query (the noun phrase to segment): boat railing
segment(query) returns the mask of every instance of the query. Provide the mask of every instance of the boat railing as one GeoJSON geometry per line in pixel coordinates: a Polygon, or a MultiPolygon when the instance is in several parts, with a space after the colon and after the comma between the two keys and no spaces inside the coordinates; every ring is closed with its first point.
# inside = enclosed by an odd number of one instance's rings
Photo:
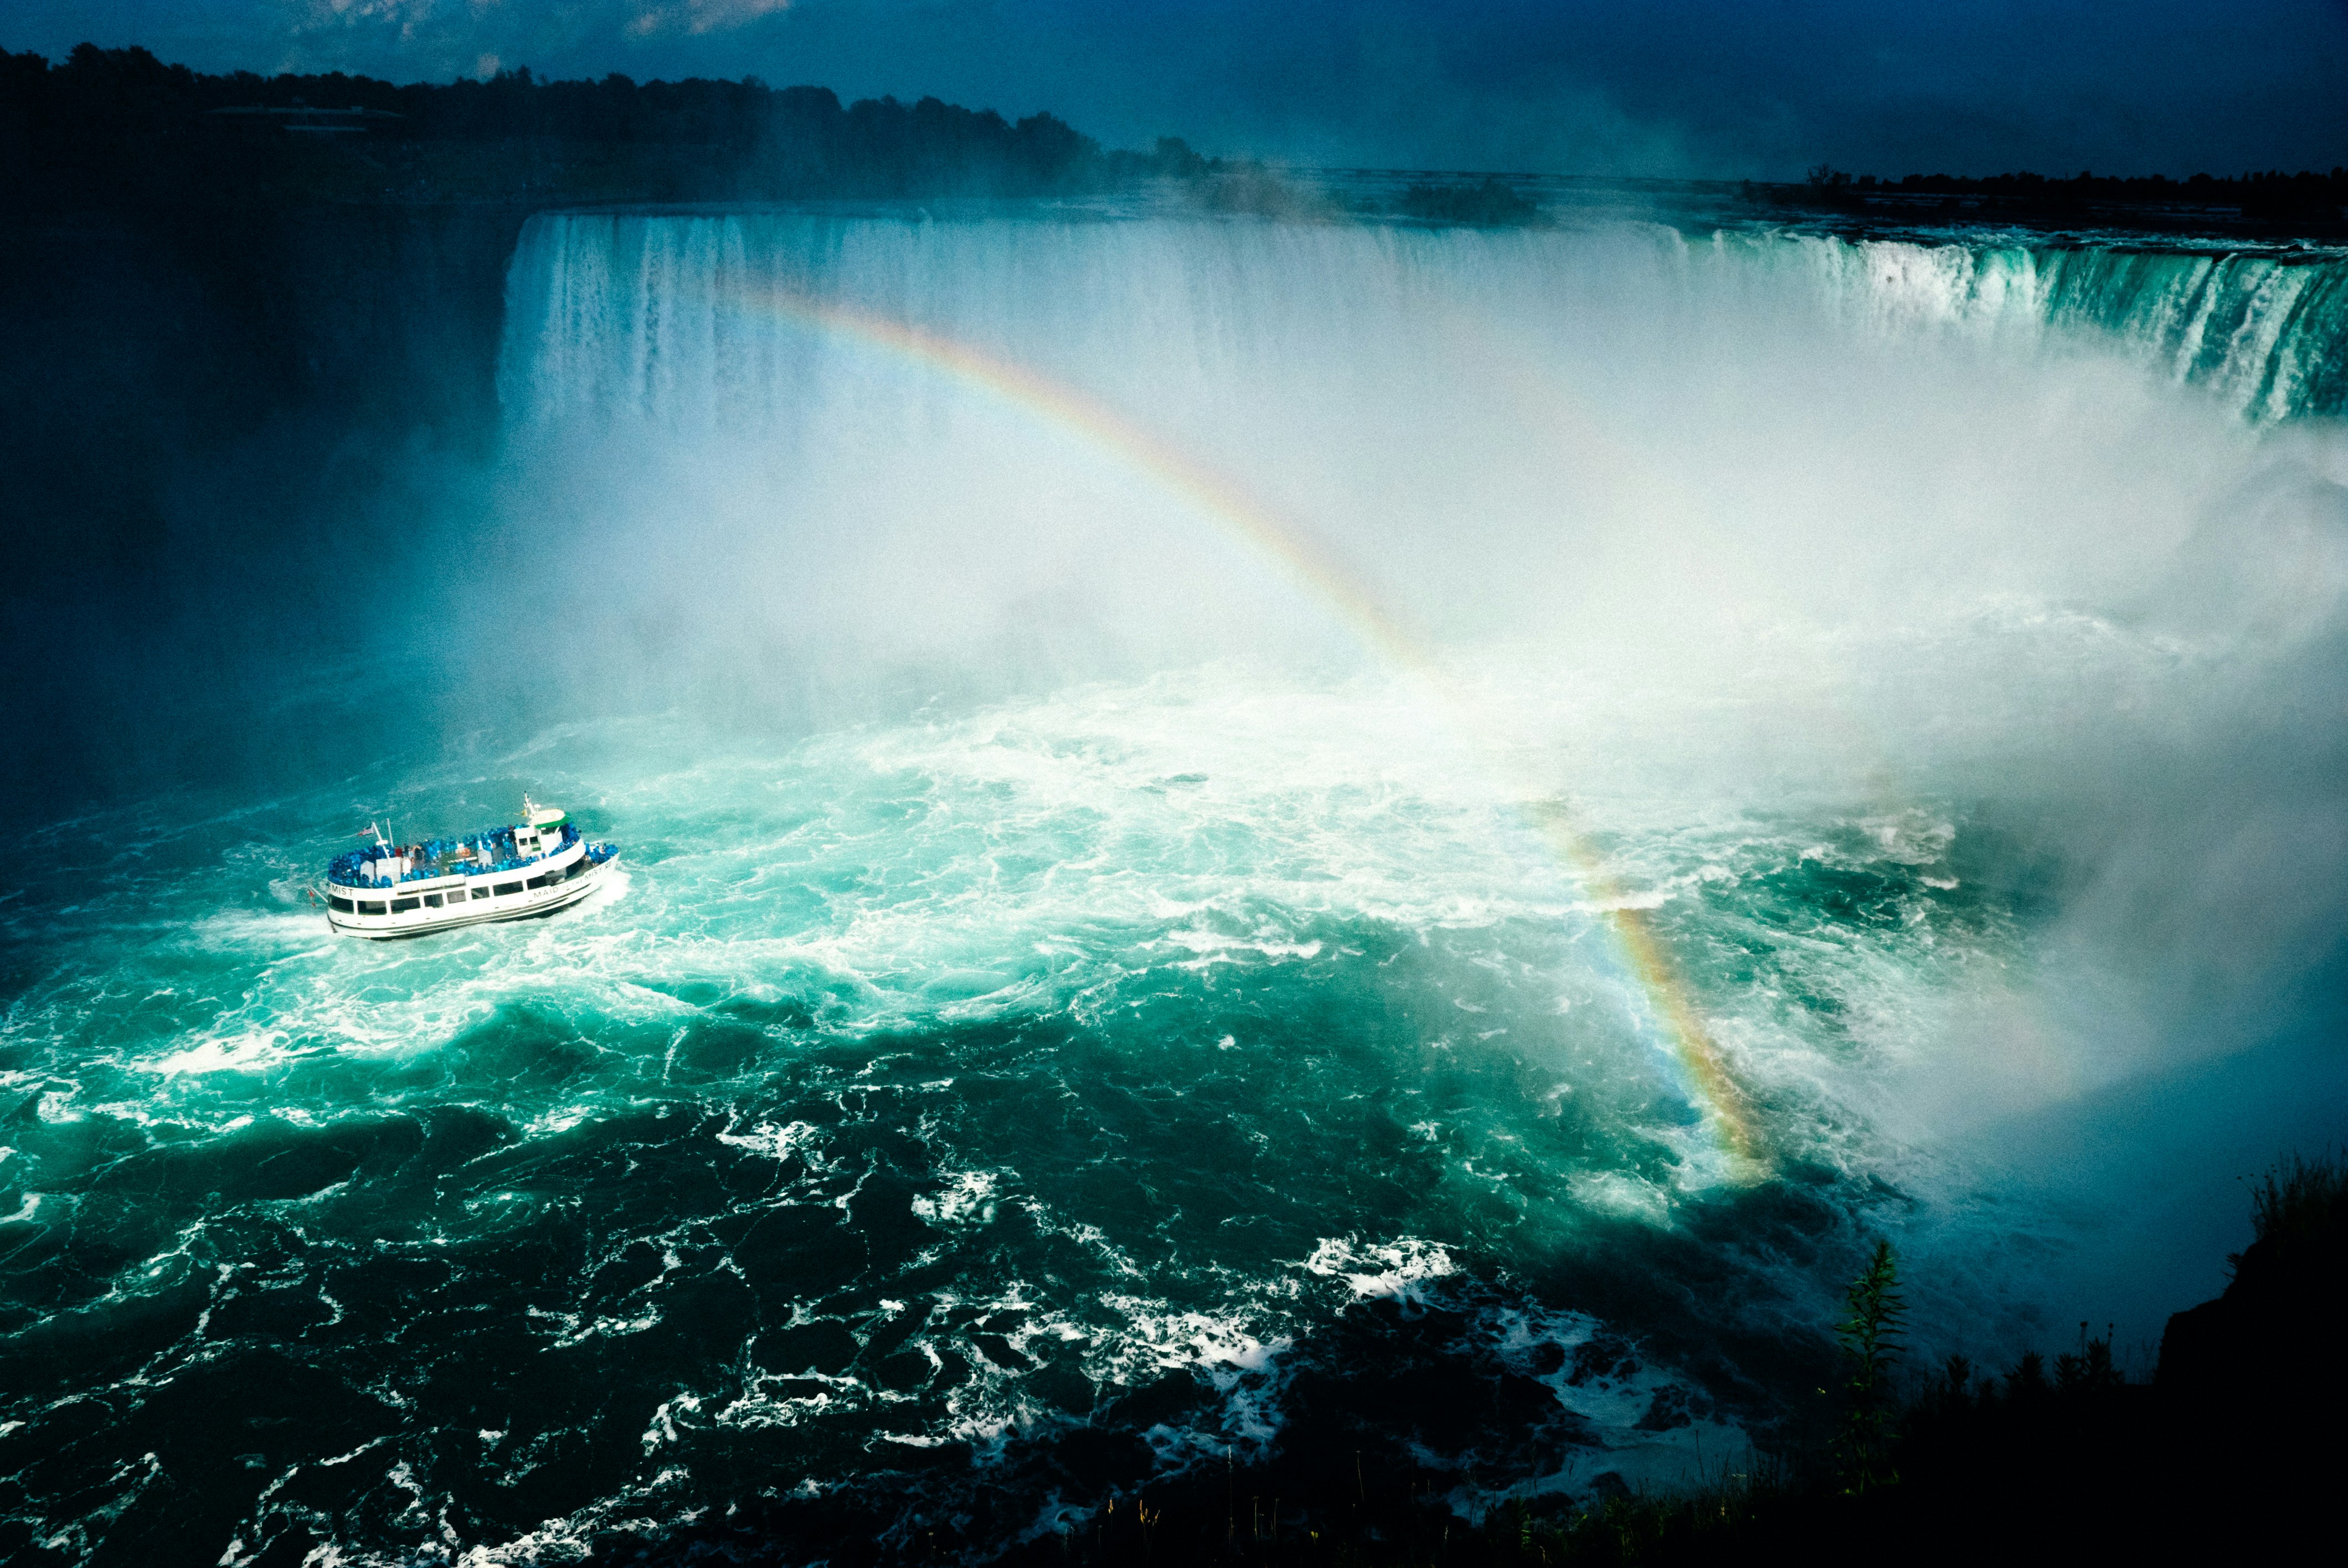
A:
{"type": "Polygon", "coordinates": [[[416,845],[392,846],[372,845],[337,856],[330,862],[326,879],[338,886],[381,887],[443,878],[454,875],[492,875],[520,869],[561,853],[581,839],[574,825],[565,823],[556,845],[534,856],[514,855],[513,827],[506,826],[457,838],[435,838],[416,845]],[[372,866],[401,856],[426,863],[396,875],[369,870],[372,866]],[[458,859],[461,853],[470,851],[470,858],[458,859]]]}

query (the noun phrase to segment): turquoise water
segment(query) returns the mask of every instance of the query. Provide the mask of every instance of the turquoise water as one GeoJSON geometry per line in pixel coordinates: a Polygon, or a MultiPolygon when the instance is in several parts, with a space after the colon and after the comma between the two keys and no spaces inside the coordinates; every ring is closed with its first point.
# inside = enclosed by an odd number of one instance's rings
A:
{"type": "Polygon", "coordinates": [[[1927,1343],[1995,1356],[2068,1324],[2120,1194],[2015,1175],[2020,1122],[2260,1039],[2241,1019],[2328,963],[2337,842],[2328,733],[2272,721],[2337,699],[2329,434],[2303,418],[2261,435],[2233,405],[2146,372],[2141,353],[1819,317],[1803,254],[1747,272],[1636,233],[1580,242],[1149,226],[819,225],[727,237],[721,220],[652,219],[672,274],[592,227],[541,221],[516,261],[515,297],[619,255],[661,317],[511,323],[503,504],[477,569],[507,569],[557,537],[600,588],[591,631],[503,677],[467,652],[395,642],[393,683],[500,707],[502,723],[366,745],[350,778],[249,802],[188,788],[32,834],[6,901],[0,1542],[19,1561],[555,1562],[742,1532],[792,1561],[851,1539],[886,1556],[942,1527],[974,1554],[1078,1522],[1117,1495],[1325,1430],[1456,1473],[1460,1497],[1673,1480],[1774,1430],[1821,1371],[1839,1286],[1875,1234],[1899,1238],[1927,1343]],[[1337,539],[1441,649],[1442,679],[1362,656],[1355,630],[1093,448],[963,385],[698,310],[695,267],[770,265],[895,307],[1153,418],[1337,539]],[[613,886],[556,917],[385,946],[332,939],[304,886],[372,815],[411,835],[510,816],[524,788],[626,853],[613,886]],[[1760,1163],[1741,1165],[1607,914],[1643,908],[1758,1130],[1760,1163]],[[1497,323],[1586,398],[1537,406],[1578,435],[1552,448],[1477,434],[1501,376],[1477,330],[1497,323]],[[2208,564],[2211,518],[2240,538],[2296,540],[2289,579],[2208,564]],[[1910,537],[1837,507],[1891,493],[1910,537]]]}
{"type": "MultiPolygon", "coordinates": [[[[50,1450],[34,1474],[88,1464],[62,1436],[101,1407],[100,1442],[163,1444],[170,1524],[396,1542],[418,1495],[472,1541],[709,1501],[748,1474],[829,1490],[914,1465],[946,1505],[991,1464],[1032,1471],[1086,1422],[1134,1431],[1162,1467],[1278,1441],[1288,1383],[1349,1310],[1464,1291],[1485,1353],[1529,1376],[1535,1349],[1638,1327],[1714,1360],[1816,1307],[1757,1257],[1744,1293],[1688,1314],[1665,1238],[1691,1214],[1750,1204],[1752,1190],[1717,1177],[1689,1091],[1568,876],[1535,856],[1481,779],[1394,742],[1391,692],[1268,691],[1199,675],[812,743],[778,758],[722,760],[659,723],[550,737],[531,774],[595,831],[630,831],[625,882],[574,914],[411,944],[336,942],[301,898],[329,800],[188,824],[93,823],[58,835],[57,851],[122,833],[102,894],[55,912],[57,967],[23,977],[10,1026],[28,1095],[11,1137],[15,1188],[16,1343],[44,1346],[35,1420],[6,1439],[50,1450]],[[1632,1323],[1576,1309],[1575,1274],[1646,1256],[1632,1323]],[[252,1414],[232,1454],[190,1416],[215,1400],[252,1414]]],[[[1884,1003],[1873,967],[1928,991],[2013,951],[2014,909],[1967,892],[1938,819],[1770,819],[1746,813],[1634,840],[1641,869],[1680,895],[1673,929],[1769,1110],[1776,1158],[1819,1181],[1854,1154],[1822,1075],[1868,1050],[1849,1015],[1884,1003]]],[[[1589,1468],[1670,1471],[1737,1419],[1682,1372],[1629,1357],[1622,1376],[1552,1390],[1589,1468]]],[[[502,778],[408,781],[401,817],[488,808],[502,778]]],[[[1843,1245],[1844,1204],[1814,1201],[1773,1224],[1829,1252],[1843,1245]]]]}

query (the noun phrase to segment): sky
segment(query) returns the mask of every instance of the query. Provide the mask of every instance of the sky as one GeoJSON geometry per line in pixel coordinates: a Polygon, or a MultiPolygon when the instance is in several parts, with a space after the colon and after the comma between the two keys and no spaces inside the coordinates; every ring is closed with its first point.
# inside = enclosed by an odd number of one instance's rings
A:
{"type": "Polygon", "coordinates": [[[846,97],[929,95],[1018,116],[1047,108],[1114,147],[1179,134],[1206,151],[1302,163],[1723,178],[1792,178],[1818,161],[1857,172],[2218,173],[2348,165],[2348,0],[1660,0],[1607,5],[1580,0],[0,0],[0,46],[60,56],[76,43],[139,44],[199,69],[345,69],[407,82],[528,66],[542,76],[738,77],[829,86],[846,97]]]}

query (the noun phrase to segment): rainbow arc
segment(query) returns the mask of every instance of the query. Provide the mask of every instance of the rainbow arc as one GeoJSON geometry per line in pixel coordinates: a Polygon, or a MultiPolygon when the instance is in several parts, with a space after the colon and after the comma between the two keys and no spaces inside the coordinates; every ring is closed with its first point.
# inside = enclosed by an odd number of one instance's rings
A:
{"type": "MultiPolygon", "coordinates": [[[[761,319],[886,354],[977,392],[1081,441],[1189,507],[1336,618],[1382,661],[1423,678],[1456,712],[1475,705],[1431,646],[1389,609],[1345,561],[1222,473],[1100,401],[1017,362],[912,323],[802,292],[771,286],[738,289],[727,302],[761,319]]],[[[1766,1159],[1748,1097],[1731,1072],[1675,958],[1647,911],[1629,898],[1593,848],[1553,805],[1517,804],[1521,823],[1570,876],[1613,938],[1625,974],[1643,999],[1650,1023],[1676,1063],[1735,1175],[1752,1180],[1766,1173],[1766,1159]]],[[[1519,804],[1540,793],[1537,787],[1508,792],[1519,804]]]]}

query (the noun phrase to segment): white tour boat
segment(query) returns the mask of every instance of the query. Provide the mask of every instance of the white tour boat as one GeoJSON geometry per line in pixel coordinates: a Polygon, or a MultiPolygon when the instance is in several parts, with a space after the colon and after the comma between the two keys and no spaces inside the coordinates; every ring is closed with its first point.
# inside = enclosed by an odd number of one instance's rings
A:
{"type": "Polygon", "coordinates": [[[525,797],[523,821],[460,838],[396,845],[377,827],[375,843],[333,860],[323,890],[331,927],[340,933],[376,939],[419,936],[479,923],[540,917],[576,904],[601,884],[619,857],[614,845],[584,841],[561,809],[538,805],[525,797]]]}

